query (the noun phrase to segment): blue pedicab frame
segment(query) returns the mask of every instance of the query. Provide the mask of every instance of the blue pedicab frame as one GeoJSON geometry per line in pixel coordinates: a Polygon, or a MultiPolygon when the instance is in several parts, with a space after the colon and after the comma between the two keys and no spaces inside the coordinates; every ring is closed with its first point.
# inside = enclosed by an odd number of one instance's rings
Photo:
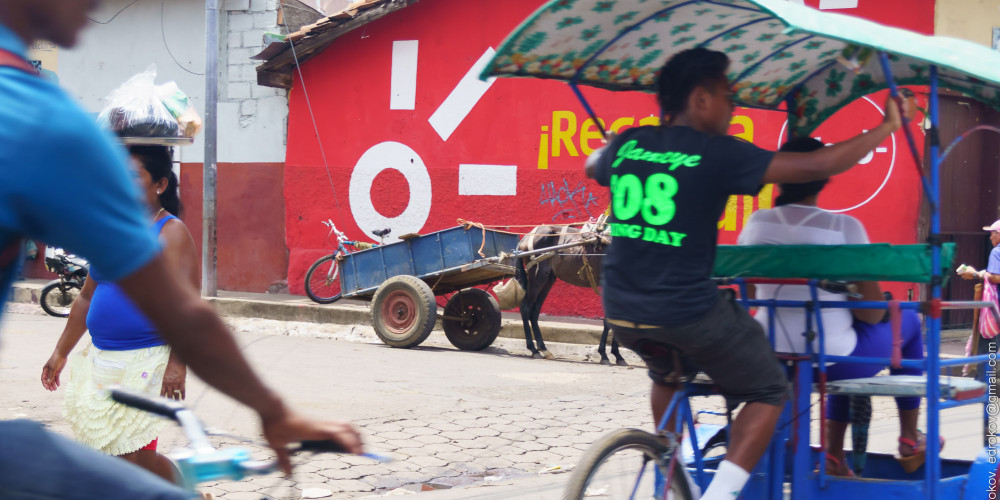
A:
{"type": "MultiPolygon", "coordinates": [[[[889,309],[889,301],[818,301],[817,279],[797,280],[810,287],[811,301],[757,300],[746,299],[746,279],[733,280],[742,289],[742,303],[749,307],[805,307],[811,314],[807,314],[807,333],[815,325],[820,351],[804,353],[787,359],[796,366],[793,383],[796,388],[794,400],[787,403],[774,438],[740,498],[745,499],[795,499],[840,498],[850,495],[869,497],[979,500],[992,497],[990,478],[997,472],[996,431],[989,426],[988,402],[997,398],[980,383],[942,385],[941,369],[968,364],[986,364],[996,359],[990,354],[947,360],[940,360],[941,309],[988,308],[992,314],[999,315],[993,305],[982,301],[942,302],[942,242],[940,238],[940,166],[946,154],[972,131],[985,129],[1000,132],[995,127],[979,126],[958,137],[942,154],[939,136],[939,68],[933,57],[945,58],[944,52],[938,51],[918,60],[926,64],[929,89],[929,177],[920,172],[924,193],[930,207],[930,252],[929,299],[896,303],[900,309],[925,312],[926,356],[923,360],[903,360],[896,365],[923,369],[919,390],[899,395],[920,395],[927,400],[926,460],[922,470],[906,475],[889,455],[868,454],[867,478],[845,478],[826,475],[825,450],[810,449],[810,418],[796,418],[810,413],[814,366],[818,370],[821,395],[826,389],[825,371],[827,362],[891,365],[892,359],[826,355],[821,312],[822,308],[858,308],[889,309]],[[970,404],[983,404],[984,429],[995,433],[984,436],[984,448],[973,461],[940,459],[940,411],[970,404]]],[[[755,7],[780,19],[784,15],[816,23],[803,31],[817,36],[820,24],[797,6],[779,6],[771,0],[716,0],[662,1],[663,8],[625,27],[590,54],[582,64],[568,71],[557,59],[541,60],[552,67],[540,69],[523,66],[505,52],[517,50],[529,52],[547,37],[520,37],[537,25],[541,16],[574,7],[575,0],[548,1],[505,41],[498,54],[483,72],[482,77],[506,76],[560,79],[566,81],[597,127],[604,133],[603,125],[581,91],[580,84],[615,90],[649,90],[648,80],[645,87],[598,80],[585,72],[607,49],[620,50],[619,41],[651,21],[659,21],[672,10],[692,5],[724,7],[750,11],[755,7]]],[[[884,49],[867,47],[860,41],[852,55],[861,57],[860,67],[872,59],[877,60],[891,95],[898,100],[901,95],[893,75],[892,62],[898,60],[884,49]]],[[[692,443],[695,455],[688,463],[690,473],[704,490],[714,474],[710,467],[721,459],[704,461],[696,442],[692,443]]],[[[902,127],[918,170],[922,164],[910,128],[902,127]]],[[[720,31],[698,46],[704,46],[728,33],[761,21],[755,20],[720,31]]],[[[970,76],[972,84],[985,84],[995,91],[1000,80],[992,73],[988,82],[970,76]]],[[[850,43],[849,31],[832,29],[829,38],[850,43]]],[[[826,63],[795,87],[800,90],[807,80],[843,60],[826,63]]],[[[968,66],[950,61],[946,69],[982,76],[968,70],[968,66]]],[[[670,408],[690,408],[681,390],[670,408]]],[[[784,96],[788,110],[795,109],[795,89],[784,96]]],[[[897,395],[868,388],[855,391],[871,395],[897,395]]],[[[694,422],[686,418],[690,433],[686,440],[695,438],[694,422]]],[[[808,131],[816,124],[799,122],[799,132],[808,131]]],[[[740,106],[774,109],[778,106],[755,106],[739,100],[740,106]]],[[[568,16],[559,29],[579,22],[568,16]]],[[[901,385],[904,391],[915,388],[912,379],[901,385]]],[[[741,79],[767,58],[740,73],[741,79]]],[[[965,92],[984,101],[982,92],[965,92]]],[[[909,74],[902,83],[918,84],[909,74]]],[[[941,38],[941,45],[952,46],[954,41],[941,38]]],[[[770,57],[800,41],[796,41],[774,52],[770,57]]],[[[845,103],[831,105],[834,111],[845,103]]],[[[678,430],[685,424],[678,418],[678,430]]],[[[786,32],[796,32],[793,25],[786,32]]]]}

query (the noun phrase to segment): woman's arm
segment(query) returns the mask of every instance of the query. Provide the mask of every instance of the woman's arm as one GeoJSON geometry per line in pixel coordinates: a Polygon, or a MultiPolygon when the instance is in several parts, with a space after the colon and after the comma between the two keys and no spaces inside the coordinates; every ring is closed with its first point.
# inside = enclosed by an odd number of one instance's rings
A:
{"type": "Polygon", "coordinates": [[[193,286],[196,290],[200,290],[200,284],[201,278],[199,256],[192,237],[184,224],[179,220],[171,220],[165,224],[160,234],[160,241],[163,248],[162,252],[169,265],[176,270],[179,276],[193,286]]]}
{"type": "MultiPolygon", "coordinates": [[[[878,281],[864,281],[854,283],[858,288],[858,292],[863,296],[859,299],[848,299],[850,300],[873,301],[883,301],[884,299],[878,281]]],[[[865,323],[872,324],[877,324],[884,318],[886,311],[883,309],[852,309],[851,311],[854,318],[865,323]]]]}
{"type": "Polygon", "coordinates": [[[79,341],[87,330],[86,321],[90,304],[96,284],[89,276],[85,282],[80,294],[74,302],[65,327],[50,358],[43,367],[41,378],[41,383],[48,391],[55,391],[60,385],[60,375],[69,354],[79,341]]]}
{"type": "MultiPolygon", "coordinates": [[[[166,223],[161,231],[160,238],[164,256],[171,268],[175,270],[182,279],[190,283],[196,290],[200,290],[200,270],[198,255],[192,237],[184,224],[180,221],[171,220],[166,223]]],[[[171,350],[161,386],[161,397],[183,400],[186,396],[186,367],[177,355],[176,351],[171,350]]]]}
{"type": "Polygon", "coordinates": [[[993,283],[996,284],[1000,284],[1000,274],[994,274],[984,270],[980,271],[978,276],[985,282],[993,283]]]}

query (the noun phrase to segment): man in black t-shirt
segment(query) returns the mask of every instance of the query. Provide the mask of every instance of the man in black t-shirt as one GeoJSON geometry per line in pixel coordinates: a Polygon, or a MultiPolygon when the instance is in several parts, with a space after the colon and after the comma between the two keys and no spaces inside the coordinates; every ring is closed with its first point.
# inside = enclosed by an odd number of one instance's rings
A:
{"type": "Polygon", "coordinates": [[[663,114],[662,125],[631,128],[587,159],[587,175],[610,189],[612,198],[611,224],[613,241],[604,260],[603,293],[605,313],[622,345],[635,351],[646,361],[653,384],[651,399],[655,424],[660,420],[677,386],[667,378],[674,372],[674,350],[679,351],[683,372],[702,370],[712,377],[732,408],[746,403],[733,422],[727,454],[703,500],[731,500],[738,496],[772,436],[787,390],[787,379],[759,325],[726,292],[720,293],[710,279],[715,257],[717,224],[730,194],[754,195],[767,183],[801,183],[825,178],[848,170],[902,125],[896,102],[887,100],[885,120],[866,133],[812,153],[774,153],[727,135],[732,113],[730,86],[726,76],[729,59],[722,53],[699,48],[678,53],[665,63],[658,84],[658,99],[663,114]]]}

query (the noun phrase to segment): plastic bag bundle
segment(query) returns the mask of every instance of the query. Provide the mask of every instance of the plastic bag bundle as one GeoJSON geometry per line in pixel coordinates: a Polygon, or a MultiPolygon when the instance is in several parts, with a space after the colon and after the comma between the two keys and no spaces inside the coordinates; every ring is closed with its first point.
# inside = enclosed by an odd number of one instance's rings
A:
{"type": "Polygon", "coordinates": [[[202,124],[201,119],[194,108],[190,103],[187,95],[181,91],[175,82],[170,82],[155,87],[155,92],[157,96],[174,118],[179,126],[179,135],[186,137],[193,137],[200,131],[202,124]]]}
{"type": "Polygon", "coordinates": [[[159,86],[155,85],[156,69],[155,65],[151,65],[147,70],[130,78],[107,97],[108,105],[98,116],[98,124],[114,132],[120,137],[155,137],[159,138],[192,137],[201,129],[201,119],[185,95],[173,81],[159,86]]]}

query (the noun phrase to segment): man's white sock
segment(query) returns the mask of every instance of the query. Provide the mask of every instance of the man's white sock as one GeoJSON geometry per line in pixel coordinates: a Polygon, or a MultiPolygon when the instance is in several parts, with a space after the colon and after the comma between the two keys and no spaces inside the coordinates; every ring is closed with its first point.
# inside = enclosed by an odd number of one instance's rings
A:
{"type": "Polygon", "coordinates": [[[720,464],[713,479],[701,500],[734,500],[738,497],[749,478],[750,473],[732,462],[726,460],[720,464]]]}

